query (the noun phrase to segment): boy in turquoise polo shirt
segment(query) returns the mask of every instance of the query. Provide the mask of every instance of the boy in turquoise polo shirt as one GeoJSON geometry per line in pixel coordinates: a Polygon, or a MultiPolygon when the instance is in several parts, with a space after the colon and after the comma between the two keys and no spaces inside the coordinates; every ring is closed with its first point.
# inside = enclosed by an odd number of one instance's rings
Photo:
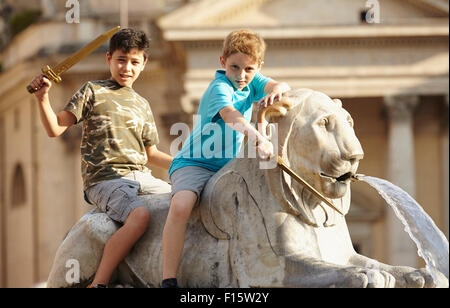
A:
{"type": "Polygon", "coordinates": [[[259,35],[249,30],[238,30],[229,34],[224,42],[223,53],[220,59],[221,65],[226,70],[218,70],[213,80],[202,97],[199,107],[197,121],[191,134],[172,162],[169,171],[172,184],[171,203],[162,238],[163,260],[163,276],[162,287],[177,287],[176,276],[184,244],[184,239],[187,223],[193,208],[198,201],[201,193],[207,181],[228,162],[236,156],[240,149],[245,135],[247,135],[250,142],[256,143],[259,156],[264,160],[273,154],[273,146],[250,124],[253,102],[258,102],[260,107],[264,108],[281,98],[282,94],[290,89],[286,83],[279,83],[262,75],[259,71],[262,67],[265,48],[265,43],[259,35]]]}

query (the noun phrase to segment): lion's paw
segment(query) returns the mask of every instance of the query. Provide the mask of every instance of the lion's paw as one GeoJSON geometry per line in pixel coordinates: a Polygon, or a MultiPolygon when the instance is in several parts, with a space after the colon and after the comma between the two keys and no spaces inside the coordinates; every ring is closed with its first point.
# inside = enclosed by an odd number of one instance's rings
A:
{"type": "Polygon", "coordinates": [[[405,274],[404,277],[405,283],[405,287],[410,288],[430,288],[439,287],[448,288],[449,285],[448,280],[442,273],[436,271],[436,282],[433,278],[429,272],[425,268],[421,268],[405,274]]]}
{"type": "Polygon", "coordinates": [[[344,278],[341,287],[350,288],[393,288],[395,285],[395,280],[394,276],[387,272],[382,270],[371,269],[352,267],[344,270],[344,278]]]}

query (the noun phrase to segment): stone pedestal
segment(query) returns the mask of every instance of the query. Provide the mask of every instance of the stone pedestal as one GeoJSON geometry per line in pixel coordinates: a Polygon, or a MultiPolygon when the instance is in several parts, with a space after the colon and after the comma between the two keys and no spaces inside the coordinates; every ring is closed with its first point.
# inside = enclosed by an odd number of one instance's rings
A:
{"type": "MultiPolygon", "coordinates": [[[[387,108],[389,125],[388,134],[388,150],[387,173],[388,180],[403,189],[414,198],[415,194],[415,168],[414,145],[413,118],[413,112],[419,101],[419,96],[389,96],[384,99],[387,108]]],[[[405,231],[401,222],[396,216],[392,209],[387,210],[387,233],[388,263],[394,265],[405,265],[417,267],[418,260],[417,249],[414,243],[405,231]]]]}

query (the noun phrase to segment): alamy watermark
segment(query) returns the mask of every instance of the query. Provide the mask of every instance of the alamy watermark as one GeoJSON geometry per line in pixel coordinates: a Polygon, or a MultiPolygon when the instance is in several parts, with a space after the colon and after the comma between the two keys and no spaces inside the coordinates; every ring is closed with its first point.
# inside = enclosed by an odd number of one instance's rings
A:
{"type": "Polygon", "coordinates": [[[69,9],[66,13],[65,17],[67,23],[80,23],[80,4],[78,0],[67,0],[65,6],[65,7],[69,9]]]}
{"type": "Polygon", "coordinates": [[[369,9],[366,11],[365,19],[367,23],[374,23],[379,24],[380,22],[380,4],[378,0],[367,0],[365,6],[365,7],[369,9]]]}
{"type": "MultiPolygon", "coordinates": [[[[170,155],[175,156],[178,152],[181,145],[188,142],[190,149],[185,149],[180,155],[181,158],[204,159],[221,159],[225,158],[229,159],[238,158],[256,158],[259,156],[257,147],[254,141],[248,142],[246,149],[237,149],[235,144],[231,144],[233,139],[238,137],[234,134],[252,135],[243,125],[237,124],[226,124],[224,129],[218,123],[208,123],[202,126],[201,134],[191,135],[189,126],[185,123],[176,123],[171,126],[170,135],[177,135],[178,137],[173,140],[170,146],[170,155]]],[[[274,149],[273,158],[269,160],[260,159],[259,166],[262,169],[274,169],[277,165],[276,158],[278,154],[278,123],[272,123],[268,125],[269,132],[268,137],[274,149]]],[[[194,122],[201,126],[201,116],[199,115],[194,117],[194,122]]],[[[262,124],[258,124],[260,129],[262,124]]]]}
{"type": "MultiPolygon", "coordinates": [[[[370,24],[375,23],[377,24],[381,22],[380,15],[380,5],[379,0],[366,0],[365,7],[368,8],[365,15],[365,21],[370,24]]],[[[67,0],[65,6],[69,10],[67,10],[65,18],[67,23],[80,23],[80,5],[79,0],[67,0]]]]}
{"type": "Polygon", "coordinates": [[[68,267],[68,271],[66,272],[65,279],[68,284],[78,284],[80,281],[80,265],[78,260],[74,259],[68,259],[65,265],[67,269],[68,267]]]}

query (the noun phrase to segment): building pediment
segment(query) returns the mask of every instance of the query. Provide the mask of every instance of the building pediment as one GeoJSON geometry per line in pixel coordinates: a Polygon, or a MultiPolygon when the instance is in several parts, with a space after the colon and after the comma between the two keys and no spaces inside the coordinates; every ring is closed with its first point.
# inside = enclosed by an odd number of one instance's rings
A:
{"type": "MultiPolygon", "coordinates": [[[[233,29],[237,28],[270,29],[285,29],[315,27],[346,27],[358,25],[367,25],[363,19],[368,8],[365,4],[370,1],[358,0],[317,0],[313,1],[303,0],[229,0],[225,1],[207,0],[198,0],[190,3],[160,18],[157,24],[165,31],[175,30],[194,31],[201,31],[207,29],[233,29]]],[[[431,19],[442,20],[442,24],[448,24],[448,1],[434,0],[378,0],[380,16],[380,26],[411,25],[422,25],[431,19]]]]}

